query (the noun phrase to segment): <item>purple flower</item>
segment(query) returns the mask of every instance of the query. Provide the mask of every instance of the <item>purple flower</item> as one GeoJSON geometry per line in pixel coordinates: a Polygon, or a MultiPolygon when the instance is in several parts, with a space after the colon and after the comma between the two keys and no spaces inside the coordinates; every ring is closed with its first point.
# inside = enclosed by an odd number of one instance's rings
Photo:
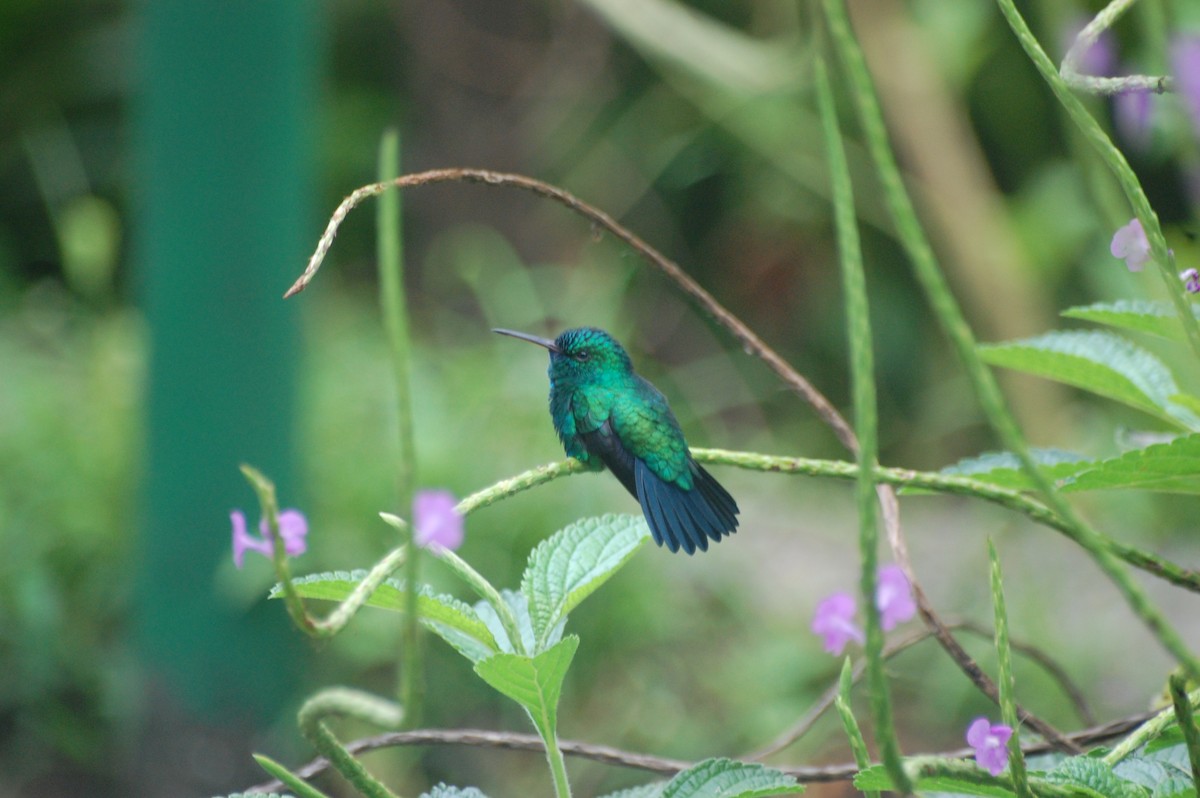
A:
{"type": "Polygon", "coordinates": [[[1200,272],[1195,268],[1189,268],[1179,273],[1180,279],[1184,281],[1185,287],[1188,293],[1196,294],[1200,293],[1200,272]]]}
{"type": "Polygon", "coordinates": [[[1003,724],[992,725],[986,717],[980,717],[973,721],[966,732],[966,740],[975,750],[976,762],[992,775],[997,776],[1004,770],[1008,759],[1006,748],[1008,742],[1013,733],[1013,728],[1003,724]]]}
{"type": "Polygon", "coordinates": [[[886,632],[891,630],[897,625],[913,618],[916,612],[916,607],[909,582],[900,566],[893,564],[880,568],[877,575],[876,596],[876,605],[880,613],[882,629],[886,632]]]}
{"type": "MultiPolygon", "coordinates": [[[[233,556],[235,566],[240,569],[243,565],[244,554],[248,550],[256,551],[268,558],[273,557],[273,549],[269,534],[268,522],[265,518],[260,520],[259,529],[261,537],[254,537],[248,533],[244,515],[239,509],[231,512],[233,556]]],[[[298,556],[306,551],[307,520],[299,510],[287,509],[280,512],[278,518],[280,536],[283,540],[285,553],[289,556],[298,556]]]]}
{"type": "Polygon", "coordinates": [[[462,544],[464,536],[464,518],[455,511],[456,501],[452,493],[442,490],[426,490],[416,493],[413,505],[414,540],[419,547],[426,548],[455,550],[462,544]]]}
{"type": "Polygon", "coordinates": [[[1176,83],[1176,88],[1190,115],[1197,133],[1200,134],[1200,34],[1194,33],[1176,35],[1170,46],[1169,53],[1172,70],[1176,83]]]}
{"type": "Polygon", "coordinates": [[[1151,254],[1150,246],[1139,218],[1134,218],[1126,225],[1118,229],[1112,239],[1110,248],[1111,254],[1115,257],[1124,259],[1129,270],[1133,272],[1141,271],[1151,254]]]}
{"type": "Polygon", "coordinates": [[[823,649],[832,654],[840,656],[849,640],[854,640],[861,644],[865,641],[863,632],[853,620],[856,610],[856,603],[853,597],[846,593],[839,592],[831,595],[820,602],[817,606],[811,628],[813,632],[824,638],[823,649]]]}
{"type": "Polygon", "coordinates": [[[1116,95],[1113,101],[1114,123],[1122,138],[1137,150],[1147,150],[1151,142],[1153,102],[1153,94],[1147,90],[1129,90],[1116,95]]]}

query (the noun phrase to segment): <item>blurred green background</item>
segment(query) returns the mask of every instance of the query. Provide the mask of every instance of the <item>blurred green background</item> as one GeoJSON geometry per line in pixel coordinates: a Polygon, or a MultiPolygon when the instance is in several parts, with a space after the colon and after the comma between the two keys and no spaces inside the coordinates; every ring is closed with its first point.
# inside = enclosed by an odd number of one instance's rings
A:
{"type": "MultiPolygon", "coordinates": [[[[229,510],[258,511],[236,465],[253,461],[279,482],[281,505],[303,508],[312,530],[298,573],[367,567],[393,543],[377,511],[396,511],[394,387],[378,312],[371,208],[351,215],[315,285],[286,304],[281,299],[341,197],[374,178],[378,138],[388,126],[400,127],[405,171],[462,165],[525,173],[562,186],[617,218],[681,265],[843,408],[848,398],[844,332],[819,132],[807,78],[813,13],[808,2],[678,3],[346,2],[128,3],[111,0],[9,0],[0,6],[0,797],[221,795],[264,780],[248,756],[255,749],[296,764],[310,756],[292,720],[306,691],[341,683],[392,692],[400,632],[397,617],[367,611],[333,642],[313,646],[291,630],[281,606],[263,600],[272,575],[261,557],[236,572],[229,557],[229,510]]],[[[490,335],[493,325],[547,334],[586,323],[609,328],[671,401],[693,444],[840,459],[838,444],[797,399],[632,254],[555,205],[504,189],[449,184],[410,191],[404,198],[419,484],[464,494],[562,455],[545,410],[545,354],[490,335]]],[[[866,0],[852,5],[905,169],[944,265],[981,340],[1002,340],[1058,327],[1057,309],[1094,300],[1155,295],[1157,281],[1129,274],[1108,252],[1109,236],[1130,215],[1113,184],[1083,147],[989,2],[866,0]]],[[[817,600],[857,579],[851,486],[722,470],[744,513],[739,536],[694,559],[647,548],[571,620],[583,641],[560,713],[562,736],[688,759],[748,752],[787,728],[833,679],[837,665],[807,628],[817,600]]],[[[984,535],[996,537],[1004,560],[1015,637],[1041,645],[1080,681],[1102,719],[1142,710],[1161,686],[1169,662],[1082,553],[1009,513],[960,498],[914,497],[901,506],[915,563],[935,604],[949,616],[989,620],[984,535]]],[[[994,445],[897,247],[847,107],[846,121],[873,303],[884,463],[931,470],[994,445]]],[[[556,483],[471,516],[462,555],[499,585],[515,586],[530,548],[576,516],[637,510],[614,480],[591,474],[556,483]]],[[[1197,141],[1173,97],[1158,98],[1148,137],[1123,142],[1183,263],[1195,263],[1197,141]]],[[[966,720],[988,708],[934,647],[923,646],[892,663],[901,739],[910,753],[958,747],[966,720]]],[[[436,747],[368,757],[367,763],[411,795],[442,779],[506,796],[549,792],[541,756],[436,747]]],[[[1120,430],[1153,428],[1154,422],[1053,386],[1003,377],[1033,443],[1111,455],[1120,430]]],[[[1125,495],[1081,498],[1078,505],[1108,533],[1192,564],[1198,559],[1193,501],[1125,495]]],[[[433,640],[428,644],[426,725],[527,731],[521,713],[479,685],[462,659],[433,640]]],[[[1117,29],[1118,68],[1162,71],[1164,38],[1192,20],[1185,2],[1144,1],[1117,29]]],[[[1055,59],[1067,34],[1097,4],[1036,0],[1021,5],[1055,59]]],[[[1061,728],[1083,725],[1044,674],[1020,662],[1020,699],[1061,728]]],[[[775,761],[813,764],[849,758],[829,719],[775,761]]],[[[572,762],[578,795],[636,784],[640,774],[572,762]]],[[[1187,595],[1146,583],[1191,641],[1200,640],[1200,619],[1187,595]]],[[[986,668],[993,662],[988,641],[967,640],[986,668]]],[[[1110,125],[1109,102],[1093,101],[1094,112],[1110,125]]],[[[454,590],[433,563],[429,579],[454,590]]]]}

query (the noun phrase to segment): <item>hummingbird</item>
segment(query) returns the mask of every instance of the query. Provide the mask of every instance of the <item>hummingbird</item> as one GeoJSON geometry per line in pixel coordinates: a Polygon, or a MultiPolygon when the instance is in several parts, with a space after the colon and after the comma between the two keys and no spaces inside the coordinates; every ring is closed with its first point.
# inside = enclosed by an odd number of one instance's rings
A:
{"type": "Polygon", "coordinates": [[[661,391],[634,372],[629,354],[608,332],[591,326],[566,330],[553,340],[506,329],[493,329],[497,333],[540,345],[549,351],[549,407],[553,425],[567,455],[598,469],[607,467],[639,503],[656,543],[675,553],[681,548],[689,555],[737,531],[739,509],[735,500],[691,455],[679,424],[661,391]]]}

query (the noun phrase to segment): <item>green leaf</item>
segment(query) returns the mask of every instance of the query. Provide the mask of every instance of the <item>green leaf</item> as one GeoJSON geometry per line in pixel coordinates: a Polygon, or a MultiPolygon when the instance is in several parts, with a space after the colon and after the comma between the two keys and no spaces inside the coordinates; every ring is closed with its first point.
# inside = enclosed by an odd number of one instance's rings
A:
{"type": "MultiPolygon", "coordinates": [[[[418,591],[417,608],[422,624],[441,637],[466,656],[474,661],[498,652],[501,648],[489,627],[469,605],[451,596],[436,593],[427,585],[422,585],[418,591]],[[483,656],[472,656],[468,650],[474,653],[483,656]],[[451,635],[444,634],[450,629],[451,635]]],[[[300,597],[336,602],[345,600],[367,574],[363,569],[350,572],[328,572],[309,575],[292,581],[300,597]]],[[[404,582],[394,579],[387,579],[366,600],[365,605],[398,612],[404,612],[404,582]]],[[[282,586],[276,585],[270,592],[270,598],[282,597],[282,586]]]]}
{"type": "MultiPolygon", "coordinates": [[[[1034,490],[1034,486],[1015,455],[1010,452],[988,452],[972,458],[967,458],[944,468],[939,473],[944,475],[968,477],[1000,487],[1024,491],[1034,490]]],[[[1030,454],[1052,480],[1059,484],[1063,479],[1093,466],[1095,462],[1075,453],[1056,449],[1031,449],[1030,454]]]]}
{"type": "MultiPolygon", "coordinates": [[[[984,796],[988,798],[1014,798],[1015,794],[1010,787],[1005,786],[1008,780],[1002,781],[980,770],[977,776],[972,778],[947,775],[925,776],[918,776],[913,786],[921,793],[939,793],[984,796]]],[[[876,765],[860,771],[854,778],[854,786],[861,791],[893,791],[890,777],[883,765],[876,765]]]]}
{"type": "MultiPolygon", "coordinates": [[[[1173,307],[1166,303],[1141,300],[1120,300],[1113,303],[1096,303],[1091,305],[1069,308],[1061,313],[1066,317],[1080,319],[1175,340],[1185,340],[1178,317],[1173,307]]],[[[1193,313],[1200,317],[1200,309],[1193,304],[1193,313]]]]}
{"type": "Polygon", "coordinates": [[[1009,343],[980,346],[980,356],[988,363],[1027,372],[1068,384],[1123,403],[1153,415],[1175,425],[1190,429],[1200,428],[1200,417],[1170,400],[1180,392],[1169,370],[1158,358],[1123,338],[1107,332],[1057,331],[1034,338],[1009,343]]]}
{"type": "Polygon", "coordinates": [[[573,635],[565,638],[556,645],[533,657],[507,653],[497,654],[474,664],[475,672],[488,684],[526,709],[544,740],[555,735],[558,703],[564,678],[579,644],[579,638],[573,635]]]}
{"type": "Polygon", "coordinates": [[[610,793],[601,798],[661,798],[662,793],[667,784],[667,781],[659,781],[610,793]]]}
{"type": "Polygon", "coordinates": [[[443,784],[438,784],[429,791],[421,794],[420,798],[487,798],[487,796],[475,787],[460,788],[443,784]]]}
{"type": "Polygon", "coordinates": [[[706,759],[678,774],[662,789],[661,798],[750,798],[799,793],[804,789],[794,777],[762,765],[745,763],[723,758],[706,759]]]}
{"type": "Polygon", "coordinates": [[[1064,491],[1075,491],[1117,489],[1135,489],[1175,493],[1200,494],[1200,434],[1190,434],[1178,437],[1168,442],[1149,445],[1096,463],[1063,481],[1061,486],[1064,491]]]}
{"type": "Polygon", "coordinates": [[[1063,761],[1058,767],[1044,775],[1047,781],[1108,798],[1149,798],[1149,791],[1140,785],[1117,776],[1110,765],[1101,760],[1082,756],[1075,756],[1063,761]]]}
{"type": "Polygon", "coordinates": [[[1161,762],[1134,756],[1121,761],[1113,770],[1118,776],[1148,789],[1152,798],[1171,798],[1185,793],[1195,795],[1195,787],[1189,770],[1183,770],[1161,762]]]}
{"type": "Polygon", "coordinates": [[[293,790],[299,798],[329,798],[325,794],[313,787],[279,763],[264,755],[258,754],[252,754],[255,761],[269,774],[293,790]]]}
{"type": "Polygon", "coordinates": [[[449,645],[474,664],[495,654],[502,650],[499,645],[493,645],[486,643],[471,635],[464,633],[456,628],[442,624],[432,620],[422,619],[422,624],[449,645]]]}
{"type": "MultiPolygon", "coordinates": [[[[534,632],[527,600],[522,593],[502,588],[498,593],[515,620],[524,651],[534,651],[534,632]]],[[[480,620],[488,627],[498,644],[499,651],[493,653],[517,653],[509,634],[495,609],[490,602],[480,601],[475,604],[474,609],[480,620]]]]}
{"type": "Polygon", "coordinates": [[[1196,787],[1192,779],[1191,764],[1182,733],[1175,726],[1143,748],[1119,762],[1113,769],[1117,776],[1140,785],[1149,790],[1152,798],[1181,798],[1196,795],[1196,787]],[[1155,745],[1161,742],[1166,743],[1173,739],[1173,743],[1155,745]]]}
{"type": "Polygon", "coordinates": [[[1200,397],[1186,393],[1176,394],[1171,397],[1171,401],[1195,414],[1200,415],[1200,397]]]}
{"type": "Polygon", "coordinates": [[[552,633],[575,607],[609,578],[649,539],[649,530],[642,516],[608,514],[598,518],[584,518],[566,527],[540,543],[531,554],[520,587],[527,600],[537,644],[531,651],[539,651],[551,642],[552,633]]]}

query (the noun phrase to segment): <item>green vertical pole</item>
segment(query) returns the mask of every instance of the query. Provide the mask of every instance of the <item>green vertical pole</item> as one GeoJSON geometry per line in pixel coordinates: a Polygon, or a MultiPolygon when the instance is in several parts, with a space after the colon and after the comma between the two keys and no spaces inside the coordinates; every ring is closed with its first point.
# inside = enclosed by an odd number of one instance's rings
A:
{"type": "Polygon", "coordinates": [[[137,547],[136,622],[140,654],[153,681],[202,719],[265,719],[276,713],[296,685],[305,650],[280,605],[262,603],[247,613],[223,604],[214,589],[214,571],[230,556],[229,510],[244,507],[252,530],[259,520],[254,496],[237,469],[240,462],[254,463],[277,483],[282,507],[297,505],[293,411],[298,340],[298,305],[281,301],[281,294],[303,262],[316,230],[312,213],[312,140],[318,64],[317,8],[313,0],[144,0],[140,10],[141,31],[133,141],[138,182],[137,227],[138,284],[150,342],[142,523],[137,547]]]}

